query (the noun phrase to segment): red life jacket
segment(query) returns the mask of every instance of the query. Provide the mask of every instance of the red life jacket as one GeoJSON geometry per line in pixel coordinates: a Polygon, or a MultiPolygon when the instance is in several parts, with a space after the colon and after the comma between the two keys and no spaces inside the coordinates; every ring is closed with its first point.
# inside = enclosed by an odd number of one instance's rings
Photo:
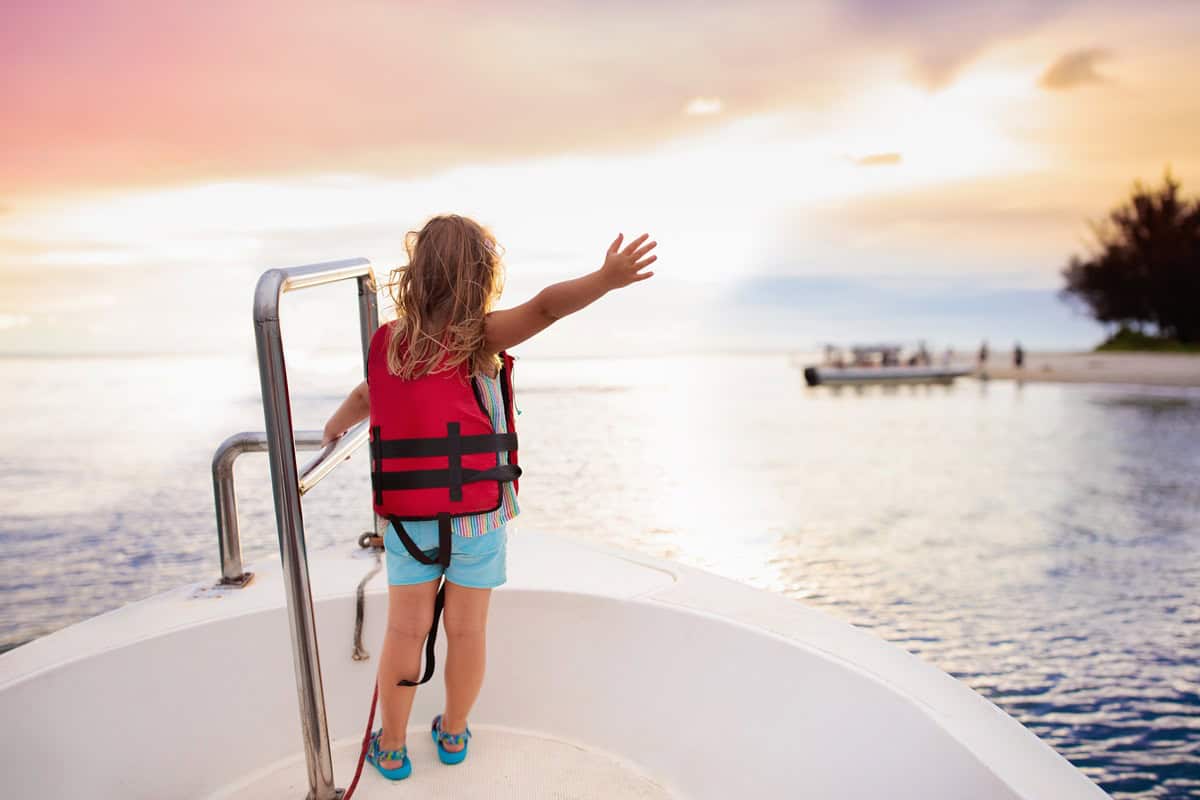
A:
{"type": "Polygon", "coordinates": [[[390,324],[377,330],[369,348],[367,373],[370,399],[372,482],[375,510],[381,516],[394,520],[444,519],[494,511],[501,506],[504,482],[513,481],[515,489],[521,471],[517,464],[517,439],[513,412],[512,357],[502,351],[499,375],[507,433],[497,433],[467,366],[425,375],[410,381],[391,374],[387,365],[388,342],[395,326],[390,324]],[[499,453],[508,453],[508,464],[501,464],[499,453]]]}

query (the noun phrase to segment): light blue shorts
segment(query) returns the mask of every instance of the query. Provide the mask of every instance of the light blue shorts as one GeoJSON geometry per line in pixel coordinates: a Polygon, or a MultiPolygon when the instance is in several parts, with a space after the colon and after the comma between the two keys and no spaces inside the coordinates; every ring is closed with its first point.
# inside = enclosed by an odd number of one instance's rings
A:
{"type": "MultiPolygon", "coordinates": [[[[506,582],[506,525],[502,525],[480,536],[467,537],[452,535],[450,566],[444,571],[447,580],[463,587],[486,589],[496,588],[506,582]]],[[[420,563],[408,553],[390,522],[384,540],[389,585],[412,585],[434,580],[442,575],[443,569],[439,564],[428,565],[420,563]]],[[[428,555],[438,547],[438,525],[436,520],[404,521],[404,529],[417,547],[428,555]]]]}

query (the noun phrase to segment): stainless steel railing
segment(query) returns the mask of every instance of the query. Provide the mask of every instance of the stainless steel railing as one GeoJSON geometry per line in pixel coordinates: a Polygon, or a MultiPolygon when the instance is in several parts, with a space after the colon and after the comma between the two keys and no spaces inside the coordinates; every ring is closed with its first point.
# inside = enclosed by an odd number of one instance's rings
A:
{"type": "MultiPolygon", "coordinates": [[[[242,432],[230,436],[217,449],[212,460],[212,473],[220,559],[222,568],[220,584],[239,588],[248,584],[253,577],[252,573],[243,571],[240,541],[240,526],[234,478],[234,465],[239,456],[248,452],[266,452],[268,448],[267,435],[262,432],[242,432]]],[[[301,495],[305,494],[368,441],[369,433],[367,422],[362,422],[326,448],[300,470],[298,488],[301,495]]],[[[318,431],[295,431],[296,449],[321,449],[322,432],[318,431]]]]}
{"type": "MultiPolygon", "coordinates": [[[[249,583],[254,574],[244,571],[240,543],[240,527],[234,479],[234,465],[239,456],[248,452],[264,452],[269,449],[266,434],[262,432],[240,432],[229,437],[217,448],[212,461],[212,473],[220,559],[222,570],[221,585],[243,587],[249,583]]],[[[316,431],[297,431],[296,436],[297,448],[312,449],[320,446],[322,434],[316,431]]]]}
{"type": "MultiPolygon", "coordinates": [[[[241,452],[268,451],[276,520],[287,603],[309,787],[308,800],[336,800],[342,792],[335,788],[306,553],[301,497],[368,440],[368,424],[363,422],[325,448],[301,470],[297,467],[296,449],[320,447],[320,433],[293,430],[289,392],[279,319],[279,308],[283,293],[353,278],[357,283],[364,376],[370,341],[378,325],[378,305],[373,271],[367,259],[355,259],[267,271],[260,277],[254,297],[254,320],[266,433],[236,433],[219,447],[213,459],[213,476],[223,583],[243,587],[251,576],[243,572],[232,466],[241,452]]],[[[377,530],[373,510],[370,530],[377,530]]]]}
{"type": "Polygon", "coordinates": [[[378,308],[373,271],[366,258],[266,271],[257,284],[254,301],[255,332],[277,527],[288,609],[309,787],[309,800],[335,800],[340,795],[335,787],[308,569],[289,393],[279,320],[279,304],[285,292],[353,278],[358,282],[361,340],[365,375],[370,339],[378,325],[378,308]]]}

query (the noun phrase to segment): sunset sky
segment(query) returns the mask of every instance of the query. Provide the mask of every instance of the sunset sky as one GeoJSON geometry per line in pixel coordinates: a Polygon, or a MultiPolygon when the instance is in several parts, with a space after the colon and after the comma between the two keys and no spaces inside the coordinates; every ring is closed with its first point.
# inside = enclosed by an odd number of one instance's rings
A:
{"type": "MultiPolygon", "coordinates": [[[[894,0],[725,4],[260,2],[6,3],[0,33],[0,352],[216,352],[248,348],[250,294],[258,274],[271,267],[365,254],[382,273],[402,262],[402,235],[433,213],[456,210],[491,226],[507,249],[508,303],[595,265],[615,233],[649,231],[660,241],[658,277],[569,325],[548,352],[589,352],[609,348],[811,347],[820,341],[888,337],[967,345],[985,336],[1046,347],[1089,347],[1104,333],[1054,298],[1062,265],[1085,241],[1087,229],[1139,179],[1156,183],[1168,165],[1192,195],[1200,190],[1200,6],[1193,0],[1129,2],[894,0]]],[[[313,347],[341,332],[301,315],[313,347]]],[[[351,315],[351,303],[325,306],[351,315]]]]}

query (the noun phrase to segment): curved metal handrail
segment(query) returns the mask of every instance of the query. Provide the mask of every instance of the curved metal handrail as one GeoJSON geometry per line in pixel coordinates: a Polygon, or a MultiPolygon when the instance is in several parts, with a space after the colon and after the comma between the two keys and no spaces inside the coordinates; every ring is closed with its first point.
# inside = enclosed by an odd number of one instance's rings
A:
{"type": "MultiPolygon", "coordinates": [[[[222,572],[220,585],[240,588],[248,584],[253,577],[253,573],[244,571],[240,542],[240,526],[234,476],[234,465],[241,455],[248,452],[265,452],[269,449],[265,432],[241,432],[232,435],[219,445],[214,454],[212,462],[212,474],[219,549],[222,572]]],[[[322,435],[321,431],[296,431],[295,436],[296,448],[301,449],[315,449],[321,447],[322,435]]]]}
{"type": "MultiPolygon", "coordinates": [[[[227,438],[216,450],[212,462],[212,474],[220,556],[222,571],[221,585],[239,587],[246,586],[253,577],[253,573],[244,571],[240,543],[240,527],[234,477],[234,465],[239,456],[248,452],[267,452],[268,442],[265,432],[240,432],[227,438]]],[[[337,467],[369,440],[368,422],[362,422],[329,445],[322,448],[322,431],[295,431],[295,445],[298,450],[321,449],[320,453],[300,470],[298,489],[301,495],[306,494],[337,467]]]]}
{"type": "Polygon", "coordinates": [[[254,320],[256,324],[272,321],[277,322],[280,298],[286,292],[354,278],[362,279],[369,278],[372,297],[374,293],[374,277],[370,261],[364,258],[356,258],[295,267],[271,269],[261,275],[254,294],[254,320]]]}

